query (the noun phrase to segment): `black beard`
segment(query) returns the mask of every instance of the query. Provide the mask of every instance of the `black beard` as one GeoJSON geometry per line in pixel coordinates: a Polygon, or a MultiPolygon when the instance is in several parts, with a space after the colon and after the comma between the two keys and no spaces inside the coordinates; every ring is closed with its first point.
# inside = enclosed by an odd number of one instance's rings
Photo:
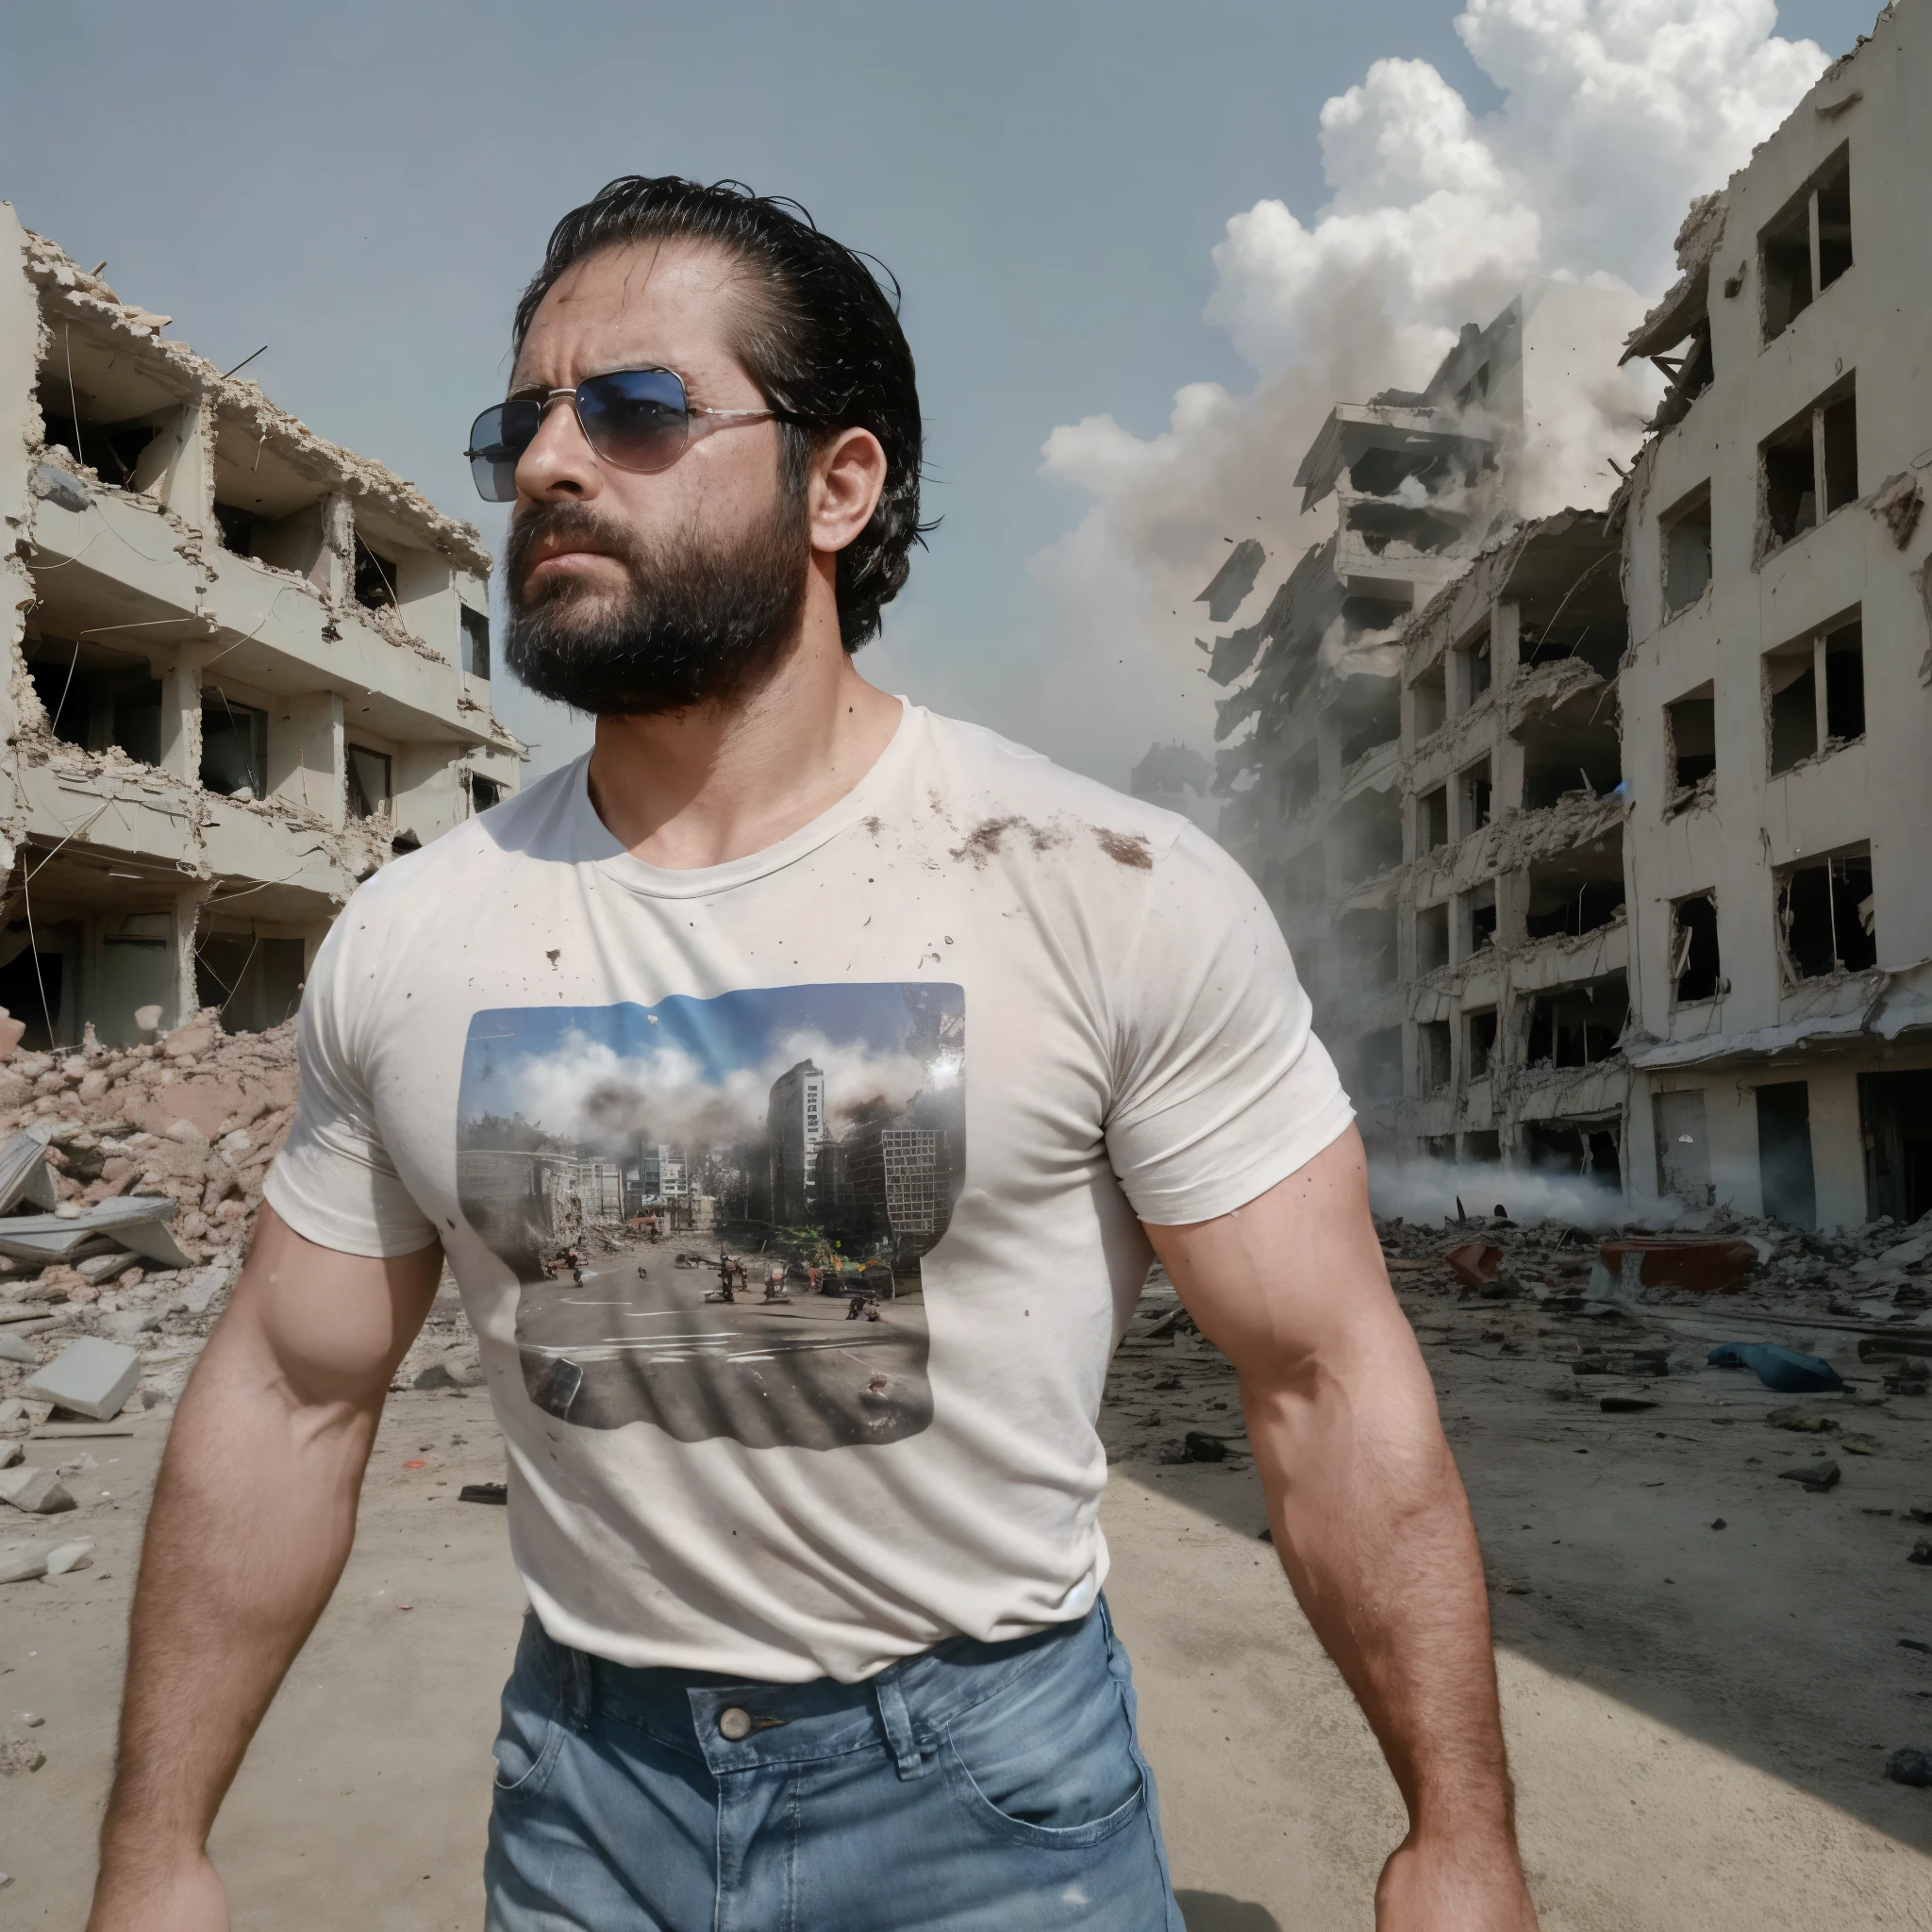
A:
{"type": "Polygon", "coordinates": [[[656,715],[729,702],[764,684],[787,656],[800,633],[810,556],[804,498],[781,488],[774,508],[727,551],[707,546],[696,534],[675,549],[645,544],[631,531],[572,500],[540,505],[512,521],[505,555],[509,614],[504,658],[511,672],[534,693],[595,715],[656,715]],[[576,580],[558,578],[532,599],[525,593],[530,556],[539,540],[558,537],[581,539],[614,557],[625,568],[629,589],[616,601],[576,580]]]}

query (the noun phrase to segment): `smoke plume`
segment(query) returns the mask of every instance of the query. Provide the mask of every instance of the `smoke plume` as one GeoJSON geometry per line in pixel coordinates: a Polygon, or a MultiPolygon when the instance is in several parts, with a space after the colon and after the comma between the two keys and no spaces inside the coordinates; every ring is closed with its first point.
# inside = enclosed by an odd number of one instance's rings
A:
{"type": "MultiPolygon", "coordinates": [[[[1271,556],[1247,618],[1309,540],[1288,479],[1332,403],[1424,383],[1467,321],[1488,324],[1526,275],[1659,295],[1674,275],[1672,242],[1691,198],[1723,184],[1814,82],[1825,60],[1816,43],[1777,39],[1774,0],[1470,0],[1456,30],[1506,98],[1494,113],[1479,117],[1427,61],[1386,58],[1321,111],[1321,153],[1331,197],[1308,224],[1273,198],[1233,217],[1212,257],[1217,278],[1205,316],[1226,332],[1257,380],[1246,396],[1208,382],[1180,389],[1165,431],[1141,439],[1105,415],[1056,428],[1043,447],[1043,472],[1085,493],[1090,505],[1077,526],[1033,559],[1048,637],[1034,710],[1061,718],[1052,751],[1118,781],[1147,742],[1184,732],[1208,742],[1212,688],[1196,673],[1194,596],[1226,554],[1224,539],[1260,538],[1271,556]],[[1091,704],[1096,672],[1115,697],[1108,708],[1091,704]]],[[[1621,344],[1606,341],[1602,383],[1580,382],[1562,441],[1584,456],[1576,475],[1543,479],[1542,496],[1600,504],[1613,480],[1607,458],[1633,446],[1614,364],[1621,344]]]]}

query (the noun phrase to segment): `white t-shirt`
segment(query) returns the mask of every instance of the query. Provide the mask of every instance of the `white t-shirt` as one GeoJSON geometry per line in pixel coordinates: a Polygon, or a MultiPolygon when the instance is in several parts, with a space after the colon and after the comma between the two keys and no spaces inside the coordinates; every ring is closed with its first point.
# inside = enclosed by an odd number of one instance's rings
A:
{"type": "Polygon", "coordinates": [[[300,1111],[265,1191],[293,1229],[337,1251],[391,1257],[441,1241],[460,1287],[509,1454],[511,1546],[536,1612],[554,1639],[613,1660],[785,1681],[859,1678],[958,1633],[997,1641],[1087,1613],[1108,1570],[1097,1513],[1107,1468],[1095,1424],[1105,1374],[1151,1259],[1141,1224],[1193,1224],[1248,1203],[1334,1141],[1352,1117],[1274,920],[1240,868],[1186,821],[1073,775],[990,733],[908,707],[889,748],[846,799],[771,849],[707,870],[662,871],[627,855],[594,814],[581,760],[380,873],[357,892],[319,953],[302,1002],[300,1111]],[[821,1274],[766,1297],[768,1266],[813,1237],[774,1231],[819,1229],[821,1274]],[[720,1246],[744,1257],[746,1286],[718,1295],[720,1246]]]}

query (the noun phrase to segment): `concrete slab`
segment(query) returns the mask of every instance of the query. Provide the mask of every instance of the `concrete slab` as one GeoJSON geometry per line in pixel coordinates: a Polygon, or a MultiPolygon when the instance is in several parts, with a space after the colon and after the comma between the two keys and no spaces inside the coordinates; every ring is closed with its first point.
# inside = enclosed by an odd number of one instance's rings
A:
{"type": "Polygon", "coordinates": [[[142,1357],[136,1349],[94,1337],[84,1337],[70,1344],[56,1359],[38,1372],[19,1391],[23,1398],[48,1402],[99,1421],[112,1420],[119,1412],[140,1380],[142,1357]]]}

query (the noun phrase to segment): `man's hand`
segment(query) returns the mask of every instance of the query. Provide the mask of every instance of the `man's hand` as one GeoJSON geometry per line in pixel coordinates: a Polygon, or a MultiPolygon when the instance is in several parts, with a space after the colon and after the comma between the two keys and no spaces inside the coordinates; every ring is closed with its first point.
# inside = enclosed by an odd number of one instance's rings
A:
{"type": "Polygon", "coordinates": [[[1391,1291],[1369,1211],[1364,1151],[1354,1130],[1246,1208],[1206,1223],[1146,1230],[1191,1315],[1237,1368],[1246,1425],[1267,1497],[1274,1544],[1305,1612],[1368,1716],[1407,1805],[1412,1829],[1385,1869],[1376,1894],[1379,1932],[1535,1932],[1536,1919],[1522,1878],[1500,1722],[1484,1577],[1467,1501],[1438,1417],[1433,1388],[1411,1329],[1391,1291]]]}
{"type": "Polygon", "coordinates": [[[262,1715],[333,1591],[352,1543],[360,1482],[391,1374],[426,1315],[441,1269],[439,1246],[391,1260],[349,1256],[308,1243],[264,1206],[247,1263],[186,1390],[160,1466],[135,1595],[115,1780],[102,1831],[102,1859],[88,1932],[228,1932],[226,1895],[204,1848],[215,1815],[262,1715]]]}

